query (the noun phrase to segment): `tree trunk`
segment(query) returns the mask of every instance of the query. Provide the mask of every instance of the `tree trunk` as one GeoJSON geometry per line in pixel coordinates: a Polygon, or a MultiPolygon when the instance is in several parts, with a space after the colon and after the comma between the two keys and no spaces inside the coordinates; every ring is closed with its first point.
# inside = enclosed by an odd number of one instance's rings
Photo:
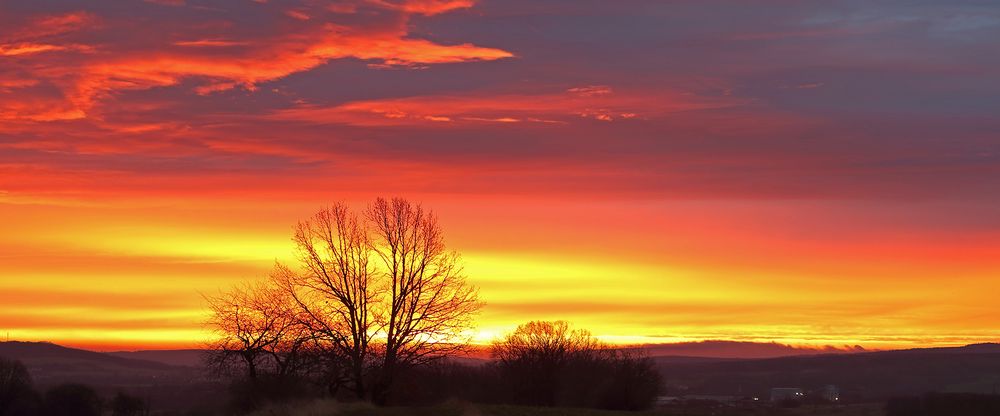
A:
{"type": "Polygon", "coordinates": [[[381,406],[387,405],[389,399],[391,387],[394,379],[396,368],[396,357],[392,352],[388,352],[383,363],[382,370],[377,382],[373,385],[372,392],[372,400],[374,404],[381,406]]]}
{"type": "Polygon", "coordinates": [[[359,364],[355,364],[353,379],[354,377],[355,389],[355,393],[358,399],[362,400],[366,399],[366,390],[364,380],[363,368],[363,364],[359,364]]]}

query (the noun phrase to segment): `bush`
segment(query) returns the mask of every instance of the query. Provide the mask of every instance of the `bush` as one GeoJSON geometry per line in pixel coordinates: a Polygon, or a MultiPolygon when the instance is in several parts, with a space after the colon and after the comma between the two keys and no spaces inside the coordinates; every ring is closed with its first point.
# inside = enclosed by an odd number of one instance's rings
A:
{"type": "Polygon", "coordinates": [[[338,414],[345,406],[332,399],[326,399],[324,400],[300,401],[277,404],[273,403],[265,406],[251,413],[246,416],[328,416],[338,414]]]}
{"type": "Polygon", "coordinates": [[[640,410],[650,407],[662,390],[662,377],[655,367],[654,362],[648,357],[636,355],[628,351],[616,351],[609,359],[610,383],[605,387],[601,401],[598,406],[605,409],[626,410],[640,410]]]}
{"type": "Polygon", "coordinates": [[[962,393],[931,393],[918,397],[905,397],[889,399],[886,406],[886,416],[993,416],[1000,415],[1000,396],[962,393]]]}
{"type": "Polygon", "coordinates": [[[47,416],[100,416],[102,404],[100,398],[94,390],[87,386],[79,384],[65,384],[50,389],[45,395],[44,406],[44,414],[47,416]]]}
{"type": "Polygon", "coordinates": [[[230,387],[230,409],[237,413],[245,413],[259,409],[267,405],[284,403],[304,399],[316,394],[311,387],[305,380],[294,377],[280,377],[268,375],[251,380],[236,380],[230,387]]]}
{"type": "Polygon", "coordinates": [[[490,393],[496,391],[495,377],[488,367],[475,367],[447,361],[440,361],[424,366],[409,369],[401,374],[396,383],[397,387],[392,398],[391,405],[422,406],[439,404],[454,399],[477,402],[495,402],[490,393]]]}
{"type": "Polygon", "coordinates": [[[584,407],[627,410],[639,410],[651,406],[660,391],[662,381],[651,360],[634,352],[611,348],[596,341],[587,331],[571,329],[565,321],[551,322],[531,322],[520,326],[511,334],[493,345],[493,354],[500,388],[501,402],[525,405],[584,407]]]}
{"type": "Polygon", "coordinates": [[[149,414],[149,407],[146,401],[140,398],[120,392],[118,392],[111,403],[112,416],[145,416],[149,414]]]}
{"type": "Polygon", "coordinates": [[[21,362],[0,358],[0,416],[25,416],[37,414],[39,399],[32,386],[32,382],[29,373],[21,362]]]}

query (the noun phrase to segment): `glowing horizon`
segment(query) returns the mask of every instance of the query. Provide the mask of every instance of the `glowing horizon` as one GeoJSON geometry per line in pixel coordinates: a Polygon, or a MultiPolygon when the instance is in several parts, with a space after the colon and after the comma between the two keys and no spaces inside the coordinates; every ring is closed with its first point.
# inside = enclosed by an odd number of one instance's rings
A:
{"type": "Polygon", "coordinates": [[[899,348],[1000,341],[1000,312],[992,297],[1000,286],[1000,120],[997,116],[1000,62],[987,58],[1000,34],[1000,14],[973,1],[907,8],[899,5],[747,5],[729,1],[724,8],[690,2],[568,5],[460,0],[334,0],[322,2],[147,1],[115,6],[48,0],[0,6],[0,278],[0,336],[107,350],[199,347],[205,339],[203,294],[266,275],[275,260],[291,263],[291,227],[323,206],[340,200],[359,206],[377,196],[403,196],[437,212],[450,247],[463,255],[466,274],[486,302],[472,338],[480,344],[529,320],[567,320],[612,343],[736,340],[808,346],[899,348]]]}

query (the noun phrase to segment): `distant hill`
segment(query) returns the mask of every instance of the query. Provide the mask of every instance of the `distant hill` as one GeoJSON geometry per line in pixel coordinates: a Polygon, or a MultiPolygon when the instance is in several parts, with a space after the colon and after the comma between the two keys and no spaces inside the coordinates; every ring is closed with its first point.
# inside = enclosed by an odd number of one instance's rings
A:
{"type": "Polygon", "coordinates": [[[28,369],[33,379],[37,384],[44,385],[71,381],[102,385],[129,385],[148,384],[176,379],[188,380],[198,375],[193,369],[153,361],[127,358],[108,354],[65,347],[50,343],[40,342],[12,342],[0,342],[0,356],[21,361],[28,369]]]}
{"type": "Polygon", "coordinates": [[[806,389],[817,389],[830,384],[839,386],[845,401],[879,400],[898,395],[918,394],[933,391],[991,393],[1000,392],[1000,344],[978,344],[964,347],[950,348],[931,348],[846,354],[831,354],[760,359],[744,359],[730,360],[714,359],[689,361],[679,360],[674,357],[653,357],[668,384],[669,394],[702,394],[741,395],[765,397],[771,387],[800,387],[806,389]]]}
{"type": "MultiPolygon", "coordinates": [[[[894,396],[919,394],[932,391],[1000,393],[1000,344],[979,344],[953,348],[930,348],[868,352],[828,349],[813,350],[774,344],[732,343],[722,340],[696,343],[643,346],[665,378],[669,395],[738,395],[766,397],[771,387],[798,387],[809,390],[832,384],[840,387],[845,402],[882,400],[894,396]],[[787,355],[774,358],[744,358],[750,356],[781,353],[787,355]]],[[[83,382],[109,392],[121,388],[133,391],[142,391],[159,402],[169,404],[178,397],[209,396],[220,387],[205,379],[199,367],[202,350],[148,351],[101,353],[64,347],[49,343],[25,342],[0,342],[0,356],[19,360],[27,366],[37,384],[44,387],[64,382],[83,382]]],[[[478,351],[468,356],[453,358],[455,362],[468,365],[481,365],[488,357],[484,351],[478,351]]]]}
{"type": "Polygon", "coordinates": [[[224,397],[224,385],[205,378],[204,372],[200,369],[187,366],[180,366],[158,360],[137,358],[161,358],[166,361],[178,360],[191,354],[181,352],[160,354],[128,353],[123,356],[64,347],[55,344],[40,342],[0,342],[0,357],[18,360],[26,366],[36,386],[42,390],[61,383],[84,383],[93,387],[106,397],[118,391],[126,391],[151,400],[156,408],[176,410],[189,407],[191,403],[211,403],[224,397]]]}
{"type": "MultiPolygon", "coordinates": [[[[718,359],[750,359],[825,354],[838,354],[862,352],[867,351],[859,346],[850,346],[836,347],[832,346],[814,347],[802,347],[770,342],[766,343],[718,340],[708,340],[704,341],[655,344],[646,344],[628,347],[638,349],[651,357],[673,357],[676,361],[685,358],[718,359]]],[[[490,360],[490,345],[477,345],[464,352],[459,358],[471,364],[484,362],[490,360]]]]}
{"type": "Polygon", "coordinates": [[[118,357],[129,359],[149,361],[166,364],[174,366],[193,367],[202,367],[206,351],[198,349],[184,349],[180,350],[158,350],[128,351],[110,352],[105,354],[118,357]]]}
{"type": "Polygon", "coordinates": [[[705,341],[663,344],[649,344],[641,346],[650,356],[700,357],[713,358],[771,358],[802,355],[833,354],[860,352],[865,352],[864,348],[856,346],[835,347],[831,346],[815,348],[811,347],[799,347],[777,343],[742,342],[738,341],[709,340],[705,341]]]}

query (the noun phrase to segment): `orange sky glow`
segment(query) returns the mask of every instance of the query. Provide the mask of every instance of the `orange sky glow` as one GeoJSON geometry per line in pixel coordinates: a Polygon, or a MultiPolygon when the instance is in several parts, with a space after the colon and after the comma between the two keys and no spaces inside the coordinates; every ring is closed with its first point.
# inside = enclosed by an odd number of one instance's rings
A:
{"type": "Polygon", "coordinates": [[[366,0],[255,2],[144,1],[120,8],[55,0],[0,5],[0,336],[108,350],[201,347],[208,337],[204,297],[239,281],[264,277],[275,261],[292,262],[292,225],[334,201],[360,207],[377,196],[401,196],[421,203],[438,214],[450,247],[462,253],[466,274],[486,303],[472,337],[482,344],[528,320],[566,319],[614,343],[649,343],[720,339],[816,346],[890,348],[1000,341],[1000,153],[999,82],[1000,60],[982,58],[1000,33],[1000,16],[987,17],[972,4],[946,19],[931,6],[910,10],[923,26],[900,21],[891,6],[871,6],[860,19],[856,4],[793,6],[777,1],[766,18],[741,5],[723,11],[698,2],[597,2],[576,10],[564,2],[440,0],[366,0]],[[927,54],[946,54],[940,62],[919,59],[927,54]]]}

